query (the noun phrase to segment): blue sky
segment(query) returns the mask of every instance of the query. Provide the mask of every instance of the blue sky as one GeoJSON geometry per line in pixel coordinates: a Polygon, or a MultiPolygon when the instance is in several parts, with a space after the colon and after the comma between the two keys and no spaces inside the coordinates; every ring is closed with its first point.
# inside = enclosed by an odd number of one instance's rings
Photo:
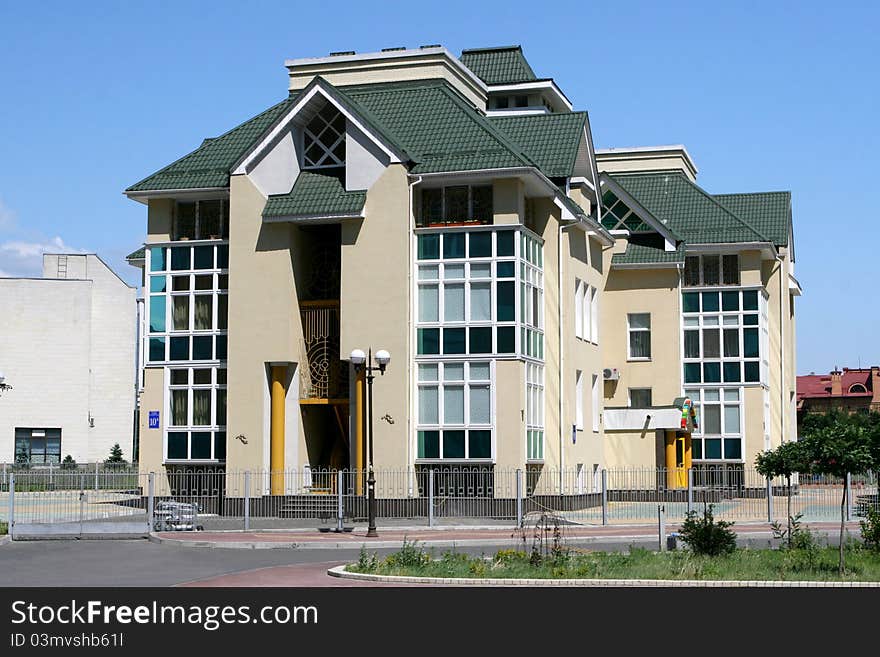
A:
{"type": "Polygon", "coordinates": [[[880,350],[875,334],[880,308],[874,288],[880,220],[869,198],[878,169],[878,55],[876,27],[880,21],[878,3],[828,2],[627,2],[351,2],[56,2],[24,3],[0,0],[0,275],[38,275],[42,250],[84,250],[101,254],[128,282],[137,283],[137,273],[122,258],[144,241],[146,208],[120,194],[127,186],[286,96],[285,58],[318,56],[339,50],[373,51],[385,47],[441,43],[457,54],[462,48],[520,43],[538,76],[554,77],[578,109],[589,110],[596,147],[685,143],[700,170],[698,182],[711,193],[788,189],[793,192],[798,277],[806,292],[798,302],[798,372],[827,371],[834,366],[880,365],[880,350]]]}

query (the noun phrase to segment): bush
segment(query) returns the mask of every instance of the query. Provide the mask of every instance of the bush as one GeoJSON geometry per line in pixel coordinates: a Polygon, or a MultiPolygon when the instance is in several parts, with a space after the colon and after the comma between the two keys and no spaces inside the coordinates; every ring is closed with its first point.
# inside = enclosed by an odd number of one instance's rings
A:
{"type": "Polygon", "coordinates": [[[880,509],[876,508],[868,508],[866,516],[864,520],[860,521],[861,536],[865,547],[876,552],[880,552],[880,509]]]}
{"type": "Polygon", "coordinates": [[[403,545],[399,551],[386,557],[385,564],[390,567],[400,567],[404,568],[417,567],[423,567],[431,562],[431,556],[427,553],[419,546],[417,541],[409,542],[404,538],[403,545]]]}
{"type": "Polygon", "coordinates": [[[71,455],[68,454],[60,464],[60,469],[65,470],[77,470],[77,462],[73,459],[71,455]]]}
{"type": "Polygon", "coordinates": [[[695,511],[688,512],[680,531],[681,538],[685,541],[694,554],[712,556],[731,554],[736,550],[736,533],[729,528],[735,523],[723,521],[715,521],[711,506],[704,510],[702,519],[698,517],[695,511]]]}

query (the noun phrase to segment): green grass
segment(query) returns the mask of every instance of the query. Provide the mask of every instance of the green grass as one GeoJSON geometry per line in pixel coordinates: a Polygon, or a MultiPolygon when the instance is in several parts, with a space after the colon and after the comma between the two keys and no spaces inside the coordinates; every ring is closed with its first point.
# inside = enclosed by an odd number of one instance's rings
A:
{"type": "Polygon", "coordinates": [[[564,551],[555,556],[531,559],[529,553],[511,550],[500,551],[491,557],[471,557],[462,553],[447,552],[438,557],[414,544],[406,544],[402,550],[381,560],[362,551],[360,560],[346,569],[353,572],[429,577],[480,578],[543,578],[707,580],[745,580],[880,581],[880,553],[856,547],[847,548],[847,573],[842,579],[838,575],[838,553],[836,547],[818,547],[811,550],[738,549],[732,555],[712,557],[699,556],[687,551],[655,552],[633,547],[629,553],[614,553],[575,551],[564,551]]]}

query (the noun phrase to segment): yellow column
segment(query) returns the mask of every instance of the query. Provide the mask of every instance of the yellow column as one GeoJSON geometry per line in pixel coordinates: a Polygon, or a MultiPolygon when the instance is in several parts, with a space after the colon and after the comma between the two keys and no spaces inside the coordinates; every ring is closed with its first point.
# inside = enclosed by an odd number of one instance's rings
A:
{"type": "Polygon", "coordinates": [[[675,432],[665,431],[665,460],[667,488],[676,488],[676,470],[677,466],[676,459],[676,436],[675,432]]]}
{"type": "Polygon", "coordinates": [[[685,471],[692,469],[692,438],[690,433],[686,433],[684,439],[684,465],[685,471]]]}
{"type": "Polygon", "coordinates": [[[363,477],[364,466],[364,432],[363,419],[365,375],[363,371],[357,373],[355,383],[355,425],[356,429],[355,436],[355,455],[356,485],[355,489],[357,494],[365,494],[363,477]]]}
{"type": "Polygon", "coordinates": [[[284,495],[285,437],[285,391],[284,384],[286,376],[287,365],[278,366],[274,365],[270,368],[272,377],[271,386],[271,417],[270,440],[270,491],[272,495],[284,495]]]}

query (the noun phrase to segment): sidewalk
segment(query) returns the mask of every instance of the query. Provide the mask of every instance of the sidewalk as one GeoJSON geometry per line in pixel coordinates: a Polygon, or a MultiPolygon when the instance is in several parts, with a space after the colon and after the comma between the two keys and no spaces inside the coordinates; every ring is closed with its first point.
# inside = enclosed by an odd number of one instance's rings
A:
{"type": "MultiPolygon", "coordinates": [[[[401,547],[404,540],[411,542],[417,541],[424,547],[482,546],[514,545],[522,542],[523,532],[512,528],[460,526],[431,528],[419,527],[400,527],[378,528],[378,537],[366,537],[367,527],[356,526],[352,532],[321,532],[316,529],[283,531],[165,532],[150,534],[150,541],[183,547],[257,549],[358,549],[362,546],[375,549],[401,547]]],[[[587,545],[600,542],[632,541],[640,543],[658,540],[657,527],[648,525],[573,526],[564,524],[560,528],[565,542],[574,545],[587,545]]],[[[772,532],[768,523],[743,524],[732,527],[742,540],[772,540],[772,532]]],[[[835,538],[839,530],[839,523],[817,522],[808,525],[811,530],[821,536],[835,538]]],[[[859,522],[849,522],[846,526],[848,533],[859,534],[859,522]]],[[[525,529],[525,543],[530,543],[534,534],[534,526],[525,529]]],[[[666,529],[667,534],[678,531],[678,524],[667,524],[666,529]]]]}

